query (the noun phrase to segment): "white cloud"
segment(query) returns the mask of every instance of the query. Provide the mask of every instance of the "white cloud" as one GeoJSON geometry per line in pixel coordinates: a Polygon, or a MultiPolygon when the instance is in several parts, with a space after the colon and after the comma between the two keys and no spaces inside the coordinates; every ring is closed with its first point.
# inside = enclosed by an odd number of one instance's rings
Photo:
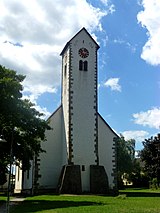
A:
{"type": "Polygon", "coordinates": [[[8,68],[16,70],[18,73],[26,75],[26,78],[24,82],[24,90],[31,92],[35,100],[44,92],[54,92],[56,87],[60,85],[61,59],[59,55],[65,44],[77,31],[84,27],[91,33],[93,34],[94,30],[102,30],[101,19],[109,13],[111,13],[111,6],[113,5],[108,4],[108,9],[102,10],[99,8],[94,7],[85,0],[74,0],[68,1],[64,0],[58,1],[60,0],[29,0],[25,1],[13,0],[1,0],[0,3],[1,12],[0,23],[0,63],[8,68]]]}
{"type": "Polygon", "coordinates": [[[145,112],[142,112],[133,114],[134,120],[135,123],[138,124],[145,126],[147,126],[151,128],[160,129],[160,106],[159,108],[157,107],[154,108],[149,110],[145,112]]]}
{"type": "Polygon", "coordinates": [[[115,12],[115,6],[113,4],[109,4],[111,3],[111,0],[100,0],[104,5],[108,7],[109,5],[109,12],[111,13],[115,12]]]}
{"type": "Polygon", "coordinates": [[[143,5],[144,10],[138,13],[137,18],[139,23],[141,23],[142,27],[146,28],[147,30],[148,40],[144,46],[142,51],[141,58],[152,65],[160,65],[160,53],[159,55],[160,49],[160,1],[158,0],[142,0],[141,4],[143,5]]]}
{"type": "Polygon", "coordinates": [[[105,85],[103,86],[110,87],[112,91],[117,91],[121,92],[121,87],[119,83],[119,78],[111,78],[107,80],[104,84],[105,85]]]}
{"type": "Polygon", "coordinates": [[[108,0],[100,0],[103,4],[107,6],[108,4],[108,0]]]}
{"type": "Polygon", "coordinates": [[[135,53],[136,51],[136,45],[132,45],[131,43],[121,39],[115,39],[114,38],[113,43],[117,44],[124,45],[130,50],[131,50],[132,53],[135,53]]]}
{"type": "Polygon", "coordinates": [[[40,118],[46,119],[51,115],[50,111],[49,113],[46,107],[42,107],[38,105],[37,104],[34,108],[41,113],[43,113],[43,116],[40,118]]]}
{"type": "Polygon", "coordinates": [[[145,141],[143,140],[149,136],[149,133],[147,131],[139,130],[136,131],[136,130],[132,131],[126,131],[122,132],[122,134],[125,138],[127,140],[133,139],[137,142],[140,142],[145,141]]]}

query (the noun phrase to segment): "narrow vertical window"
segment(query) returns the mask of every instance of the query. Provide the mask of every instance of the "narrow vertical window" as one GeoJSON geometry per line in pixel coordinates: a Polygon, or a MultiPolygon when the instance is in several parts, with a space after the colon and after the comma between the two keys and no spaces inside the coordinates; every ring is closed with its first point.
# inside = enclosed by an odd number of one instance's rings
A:
{"type": "Polygon", "coordinates": [[[79,70],[82,71],[83,69],[83,61],[81,59],[79,62],[79,70]]]}
{"type": "Polygon", "coordinates": [[[82,171],[85,171],[85,165],[82,165],[82,171]]]}
{"type": "Polygon", "coordinates": [[[79,70],[82,71],[88,71],[88,62],[86,61],[83,62],[81,59],[79,62],[79,70]]]}
{"type": "Polygon", "coordinates": [[[84,71],[88,71],[88,62],[86,61],[84,61],[84,71]]]}
{"type": "Polygon", "coordinates": [[[19,180],[20,173],[20,169],[17,165],[17,167],[18,173],[17,171],[18,175],[17,174],[18,177],[18,182],[19,180]]]}
{"type": "Polygon", "coordinates": [[[29,170],[27,170],[27,179],[29,179],[29,170]]]}
{"type": "Polygon", "coordinates": [[[67,63],[64,68],[64,76],[66,76],[67,70],[67,63]]]}

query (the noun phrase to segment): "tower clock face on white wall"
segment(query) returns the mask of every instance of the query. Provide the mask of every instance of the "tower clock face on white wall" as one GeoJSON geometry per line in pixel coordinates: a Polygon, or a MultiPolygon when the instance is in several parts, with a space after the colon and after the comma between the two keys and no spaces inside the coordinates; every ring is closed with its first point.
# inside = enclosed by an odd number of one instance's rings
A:
{"type": "Polygon", "coordinates": [[[85,48],[80,48],[78,52],[79,56],[82,58],[87,58],[89,55],[89,51],[85,48]]]}

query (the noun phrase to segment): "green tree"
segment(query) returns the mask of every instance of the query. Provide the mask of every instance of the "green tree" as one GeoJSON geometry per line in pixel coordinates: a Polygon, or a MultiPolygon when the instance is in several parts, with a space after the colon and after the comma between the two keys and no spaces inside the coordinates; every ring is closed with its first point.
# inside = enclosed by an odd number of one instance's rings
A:
{"type": "Polygon", "coordinates": [[[8,144],[0,144],[0,163],[4,165],[8,164],[10,160],[10,152],[11,142],[13,142],[13,155],[17,162],[22,161],[23,169],[25,170],[29,169],[30,165],[30,160],[32,160],[34,155],[38,155],[42,151],[41,146],[41,142],[45,140],[45,130],[50,128],[46,121],[41,118],[42,114],[37,111],[32,103],[28,100],[22,100],[22,94],[23,88],[22,83],[25,78],[23,75],[19,75],[14,71],[6,68],[0,65],[0,101],[1,99],[0,108],[0,130],[8,144]]]}
{"type": "Polygon", "coordinates": [[[6,175],[7,171],[6,166],[8,165],[5,165],[5,162],[0,160],[0,185],[1,185],[5,184],[7,180],[6,175]]]}
{"type": "Polygon", "coordinates": [[[149,180],[146,174],[143,170],[143,168],[140,162],[140,158],[135,158],[133,162],[133,168],[132,172],[128,175],[128,179],[133,185],[131,186],[136,187],[148,187],[149,183],[149,180]]]}
{"type": "Polygon", "coordinates": [[[135,141],[134,139],[126,140],[125,139],[121,134],[119,138],[116,138],[117,152],[117,162],[118,180],[118,186],[119,188],[123,186],[122,176],[125,174],[128,176],[133,170],[134,161],[135,157],[135,141]]]}
{"type": "Polygon", "coordinates": [[[143,142],[144,147],[142,151],[140,153],[140,157],[142,161],[143,163],[144,161],[144,169],[150,179],[150,180],[157,179],[158,183],[160,182],[160,135],[159,133],[156,137],[152,137],[148,139],[144,139],[146,140],[143,142]]]}

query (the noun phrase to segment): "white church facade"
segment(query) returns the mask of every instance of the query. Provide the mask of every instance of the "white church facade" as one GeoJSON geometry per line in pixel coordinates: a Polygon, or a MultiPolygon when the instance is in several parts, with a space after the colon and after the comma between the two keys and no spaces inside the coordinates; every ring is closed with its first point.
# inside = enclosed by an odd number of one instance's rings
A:
{"type": "Polygon", "coordinates": [[[46,151],[40,154],[32,163],[30,171],[22,173],[23,180],[19,179],[18,171],[16,177],[15,191],[27,190],[31,192],[36,191],[51,190],[55,190],[60,193],[77,193],[77,194],[85,192],[98,193],[106,193],[117,190],[116,150],[116,146],[114,139],[117,135],[106,122],[98,112],[97,93],[97,53],[99,46],[90,35],[85,28],[82,28],[66,45],[61,53],[62,59],[62,93],[61,106],[47,119],[52,129],[46,131],[46,142],[42,142],[42,148],[46,151]]]}

